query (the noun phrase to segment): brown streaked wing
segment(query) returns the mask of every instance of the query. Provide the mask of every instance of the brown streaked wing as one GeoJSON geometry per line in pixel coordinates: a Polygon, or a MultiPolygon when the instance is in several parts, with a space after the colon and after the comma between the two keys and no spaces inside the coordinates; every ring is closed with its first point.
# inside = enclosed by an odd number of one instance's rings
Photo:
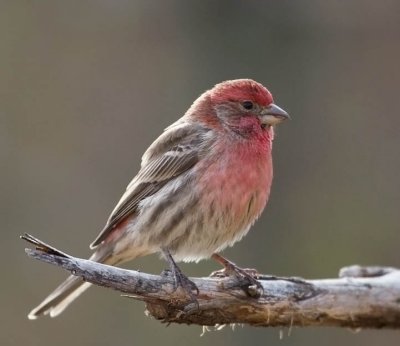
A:
{"type": "Polygon", "coordinates": [[[132,181],[128,186],[126,191],[111,214],[104,228],[90,246],[93,249],[106,239],[116,226],[128,216],[134,213],[142,200],[154,194],[158,191],[166,184],[194,166],[198,161],[198,154],[203,138],[202,134],[207,133],[206,129],[199,131],[198,126],[190,124],[177,124],[179,127],[178,131],[172,126],[167,129],[145,153],[141,169],[132,181]]]}

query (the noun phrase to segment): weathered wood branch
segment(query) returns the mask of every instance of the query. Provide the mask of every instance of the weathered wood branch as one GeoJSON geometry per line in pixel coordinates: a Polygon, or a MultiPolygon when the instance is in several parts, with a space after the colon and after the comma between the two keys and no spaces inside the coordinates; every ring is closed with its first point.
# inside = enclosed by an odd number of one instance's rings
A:
{"type": "Polygon", "coordinates": [[[190,278],[199,288],[198,306],[188,305],[182,292],[175,292],[173,280],[168,274],[154,275],[109,266],[70,256],[52,247],[29,235],[24,235],[24,239],[35,245],[37,249],[26,249],[27,256],[61,267],[91,283],[101,286],[112,288],[146,303],[148,313],[155,318],[169,323],[173,322],[211,326],[237,323],[258,326],[332,326],[356,328],[400,328],[400,270],[387,267],[364,267],[354,266],[341,269],[340,278],[319,280],[306,280],[298,278],[282,278],[262,275],[258,278],[264,289],[264,293],[258,298],[249,297],[242,288],[238,286],[238,280],[232,277],[218,278],[190,278]]]}

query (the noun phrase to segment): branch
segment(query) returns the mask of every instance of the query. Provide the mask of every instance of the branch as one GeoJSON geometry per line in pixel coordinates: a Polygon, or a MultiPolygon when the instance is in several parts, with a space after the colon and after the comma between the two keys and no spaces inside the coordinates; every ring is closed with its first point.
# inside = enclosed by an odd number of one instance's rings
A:
{"type": "Polygon", "coordinates": [[[400,328],[400,270],[387,267],[365,267],[353,266],[342,269],[340,273],[341,279],[306,280],[298,278],[285,278],[262,275],[258,278],[264,288],[264,292],[259,298],[249,297],[241,287],[236,279],[231,277],[217,278],[190,278],[199,288],[198,307],[189,306],[182,292],[174,291],[174,280],[167,271],[158,276],[101,264],[68,255],[27,234],[21,237],[34,245],[37,249],[26,249],[27,256],[61,267],[91,283],[117,290],[146,303],[147,312],[156,319],[166,322],[193,324],[212,326],[237,323],[258,326],[331,326],[357,328],[400,328]]]}

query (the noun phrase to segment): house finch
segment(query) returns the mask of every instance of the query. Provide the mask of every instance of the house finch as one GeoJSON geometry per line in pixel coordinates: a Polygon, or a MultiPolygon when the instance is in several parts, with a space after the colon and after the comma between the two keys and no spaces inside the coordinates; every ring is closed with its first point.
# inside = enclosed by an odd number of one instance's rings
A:
{"type": "MultiPolygon", "coordinates": [[[[140,170],[130,183],[109,218],[104,228],[90,246],[94,251],[91,260],[111,265],[116,265],[144,255],[161,252],[168,261],[174,275],[176,285],[191,291],[189,279],[181,272],[175,261],[197,261],[212,257],[223,265],[227,270],[246,276],[246,272],[218,254],[222,250],[240,240],[259,216],[265,206],[269,196],[273,173],[271,151],[275,125],[289,117],[286,112],[274,104],[271,93],[262,85],[250,79],[224,81],[203,93],[180,119],[165,129],[162,135],[152,143],[143,156],[140,170]]],[[[91,284],[71,275],[36,308],[31,311],[28,317],[34,319],[41,315],[57,316],[91,284]]]]}

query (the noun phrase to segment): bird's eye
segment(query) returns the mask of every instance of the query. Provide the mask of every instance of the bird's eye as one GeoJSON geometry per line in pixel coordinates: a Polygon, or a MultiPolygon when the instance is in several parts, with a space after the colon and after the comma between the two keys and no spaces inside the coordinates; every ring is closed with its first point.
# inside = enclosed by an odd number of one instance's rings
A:
{"type": "Polygon", "coordinates": [[[245,110],[250,110],[254,108],[254,106],[253,102],[249,101],[244,101],[242,104],[243,108],[247,109],[245,110]]]}

